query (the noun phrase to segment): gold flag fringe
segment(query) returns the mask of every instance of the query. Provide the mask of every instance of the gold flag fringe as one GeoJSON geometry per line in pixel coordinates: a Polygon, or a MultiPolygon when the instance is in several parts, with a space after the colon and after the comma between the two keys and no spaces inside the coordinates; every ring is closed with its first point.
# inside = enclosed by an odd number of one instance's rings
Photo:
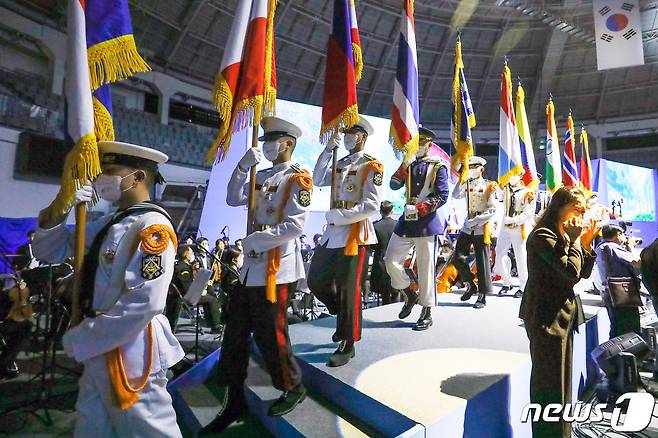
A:
{"type": "Polygon", "coordinates": [[[396,132],[392,123],[391,124],[389,135],[389,142],[392,146],[395,154],[398,159],[402,159],[406,161],[411,160],[413,156],[417,153],[419,146],[419,134],[414,135],[408,142],[402,143],[396,132]]]}
{"type": "Polygon", "coordinates": [[[275,86],[273,85],[272,78],[276,74],[275,65],[274,30],[274,17],[277,5],[277,0],[270,0],[268,11],[266,36],[265,55],[264,88],[263,107],[268,115],[274,115],[276,112],[276,99],[277,91],[275,86]]]}
{"type": "Polygon", "coordinates": [[[94,133],[88,133],[78,140],[71,151],[67,154],[62,175],[60,190],[48,209],[61,214],[67,213],[73,205],[75,192],[79,188],[86,182],[94,179],[101,173],[97,143],[97,141],[94,133]]]}
{"type": "Polygon", "coordinates": [[[525,169],[522,164],[517,164],[504,175],[502,175],[502,176],[498,182],[498,184],[502,187],[508,184],[509,180],[511,176],[523,176],[525,172],[525,169]]]}
{"type": "Polygon", "coordinates": [[[327,145],[330,139],[338,134],[341,129],[348,129],[358,123],[359,119],[359,115],[358,104],[354,104],[346,109],[337,117],[327,124],[322,126],[321,129],[319,139],[322,145],[327,145]]]}
{"type": "Polygon", "coordinates": [[[363,59],[361,47],[357,43],[352,43],[352,47],[354,64],[355,78],[356,84],[358,84],[362,78],[363,64],[363,59]]]}
{"type": "Polygon", "coordinates": [[[138,52],[136,46],[133,34],[128,34],[106,41],[97,44],[88,48],[88,61],[90,73],[90,83],[92,91],[94,91],[103,85],[126,79],[136,73],[150,71],[150,67],[138,52]]]}
{"type": "Polygon", "coordinates": [[[97,141],[115,141],[115,135],[112,117],[105,106],[95,97],[93,97],[94,123],[94,130],[97,141]]]}

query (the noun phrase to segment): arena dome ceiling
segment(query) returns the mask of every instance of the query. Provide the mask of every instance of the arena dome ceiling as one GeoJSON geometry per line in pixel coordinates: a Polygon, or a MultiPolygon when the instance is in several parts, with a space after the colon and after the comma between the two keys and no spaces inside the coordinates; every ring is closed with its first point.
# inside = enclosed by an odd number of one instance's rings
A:
{"type": "MultiPolygon", "coordinates": [[[[644,66],[597,72],[592,1],[564,0],[481,0],[415,0],[415,11],[422,121],[426,126],[444,128],[450,124],[452,80],[455,37],[460,30],[467,79],[479,126],[497,128],[500,73],[506,56],[515,81],[519,78],[524,85],[531,126],[538,127],[544,124],[544,108],[549,92],[553,95],[559,115],[563,117],[570,107],[577,121],[591,121],[622,117],[639,118],[658,111],[658,1],[640,0],[645,58],[644,66]]],[[[130,0],[136,39],[141,50],[153,67],[180,78],[209,86],[218,70],[238,0],[130,0]]],[[[279,98],[320,105],[323,89],[325,46],[332,20],[333,0],[279,0],[276,17],[275,37],[279,98]]],[[[360,109],[363,113],[389,117],[397,55],[401,0],[355,0],[365,63],[363,77],[358,87],[360,109]]],[[[32,7],[51,14],[48,4],[58,3],[44,0],[26,0],[32,7]]]]}

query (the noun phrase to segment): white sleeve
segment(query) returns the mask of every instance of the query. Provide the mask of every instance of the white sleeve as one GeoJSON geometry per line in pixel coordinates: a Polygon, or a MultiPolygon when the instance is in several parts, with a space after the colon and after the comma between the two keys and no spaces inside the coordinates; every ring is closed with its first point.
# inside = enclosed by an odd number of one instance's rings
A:
{"type": "Polygon", "coordinates": [[[333,152],[324,150],[319,156],[314,168],[313,173],[313,180],[315,186],[323,187],[331,185],[332,170],[333,152]]]}
{"type": "Polygon", "coordinates": [[[535,212],[535,199],[534,197],[529,201],[528,201],[524,207],[523,211],[519,215],[514,218],[514,224],[524,224],[529,223],[534,216],[535,212]]]}
{"type": "Polygon", "coordinates": [[[454,187],[453,189],[452,196],[454,199],[461,199],[465,198],[466,194],[466,184],[461,184],[457,183],[454,187]]]}
{"type": "Polygon", "coordinates": [[[284,209],[284,221],[281,223],[266,230],[252,233],[243,240],[243,246],[247,253],[252,250],[258,253],[262,253],[286,243],[301,236],[308,216],[308,208],[301,205],[299,198],[299,194],[303,189],[297,183],[293,183],[290,197],[284,209]]]}
{"type": "Polygon", "coordinates": [[[248,204],[249,184],[248,177],[250,171],[244,172],[237,165],[233,172],[227,188],[227,196],[226,201],[228,205],[234,207],[248,204]]]}
{"type": "MultiPolygon", "coordinates": [[[[357,205],[349,209],[345,209],[339,208],[330,210],[327,214],[327,220],[335,225],[347,225],[361,221],[369,217],[378,212],[380,203],[383,198],[383,183],[375,184],[375,176],[379,173],[372,169],[368,169],[368,175],[364,183],[363,192],[361,200],[357,205]]],[[[383,174],[380,180],[383,180],[383,174]]]]}
{"type": "MultiPolygon", "coordinates": [[[[131,258],[126,268],[124,289],[116,303],[106,313],[93,318],[86,318],[77,326],[69,330],[64,337],[67,351],[72,351],[75,359],[80,362],[105,353],[129,342],[145,329],[150,321],[164,310],[169,285],[173,276],[175,256],[175,249],[172,240],[161,254],[147,254],[140,243],[131,258]],[[160,266],[160,270],[145,272],[143,266],[144,261],[155,267],[160,266]]],[[[148,226],[143,223],[142,228],[148,226]]]]}
{"type": "MultiPolygon", "coordinates": [[[[49,263],[60,263],[73,254],[75,241],[75,234],[73,228],[69,228],[66,224],[66,218],[62,223],[48,229],[41,228],[37,227],[32,245],[33,254],[39,260],[49,263]]],[[[86,227],[85,246],[85,253],[87,252],[97,234],[111,219],[112,215],[106,215],[96,220],[88,223],[86,227]]]]}

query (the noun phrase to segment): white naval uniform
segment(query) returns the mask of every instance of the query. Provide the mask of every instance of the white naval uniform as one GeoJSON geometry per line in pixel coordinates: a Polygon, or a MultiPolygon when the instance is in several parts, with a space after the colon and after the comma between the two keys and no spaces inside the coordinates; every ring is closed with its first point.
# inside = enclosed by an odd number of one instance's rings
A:
{"type": "MultiPolygon", "coordinates": [[[[305,277],[304,263],[301,254],[301,245],[299,238],[303,233],[304,226],[308,216],[307,208],[310,203],[310,193],[294,182],[288,201],[284,207],[283,221],[279,223],[278,210],[282,203],[289,177],[297,173],[302,169],[288,161],[256,173],[256,184],[254,221],[256,225],[269,225],[271,228],[261,231],[256,231],[243,239],[244,262],[240,275],[240,282],[248,287],[265,286],[269,250],[278,246],[282,249],[280,267],[276,275],[276,284],[286,284],[294,282],[305,277]],[[249,253],[253,250],[258,257],[250,257],[249,253]],[[300,196],[309,198],[300,201],[300,196]]],[[[248,204],[249,183],[248,179],[249,173],[241,171],[237,165],[229,182],[227,194],[227,204],[231,206],[239,206],[248,204]]]]}
{"type": "MultiPolygon", "coordinates": [[[[100,314],[94,318],[87,318],[66,333],[63,340],[66,353],[85,365],[79,384],[75,436],[87,438],[122,437],[181,437],[170,395],[166,389],[167,382],[166,371],[183,358],[184,352],[171,330],[168,320],[163,314],[169,284],[173,275],[176,250],[172,241],[161,255],[161,270],[158,277],[148,280],[142,276],[142,260],[146,256],[140,244],[136,249],[131,248],[140,231],[151,225],[160,224],[171,227],[169,221],[159,212],[146,212],[127,216],[110,228],[101,246],[98,268],[96,272],[92,308],[100,314]],[[146,385],[138,394],[139,400],[127,410],[120,410],[114,403],[104,354],[118,347],[121,351],[127,376],[133,386],[139,382],[144,374],[148,356],[147,325],[152,321],[153,347],[153,362],[146,385]]],[[[37,229],[33,245],[38,258],[51,263],[58,263],[73,252],[74,233],[63,223],[50,229],[37,229]]],[[[113,215],[106,215],[88,224],[86,230],[87,251],[96,235],[111,219],[113,215]]]]}
{"type": "Polygon", "coordinates": [[[462,227],[461,232],[470,235],[484,235],[484,226],[489,223],[496,213],[496,208],[497,190],[491,190],[488,197],[486,197],[489,186],[492,182],[480,177],[463,184],[459,184],[455,185],[452,195],[454,199],[468,199],[467,213],[468,215],[462,227]],[[467,186],[470,193],[467,198],[467,186]]]}
{"type": "Polygon", "coordinates": [[[494,274],[501,275],[504,286],[511,286],[511,279],[510,264],[503,261],[511,244],[514,252],[521,292],[523,291],[527,280],[527,253],[525,243],[530,233],[535,212],[535,198],[532,190],[521,184],[512,188],[506,187],[504,191],[505,195],[503,223],[499,225],[500,230],[496,246],[496,262],[494,268],[494,274]],[[512,201],[512,192],[514,196],[512,201]]]}
{"type": "MultiPolygon", "coordinates": [[[[365,165],[374,159],[361,151],[349,155],[337,161],[336,178],[336,200],[354,202],[355,206],[351,208],[333,208],[326,213],[327,228],[322,237],[321,245],[331,248],[341,248],[345,246],[349,233],[351,224],[363,221],[363,225],[360,232],[360,244],[369,245],[377,243],[375,231],[370,217],[379,211],[379,205],[383,197],[383,183],[376,184],[375,179],[377,172],[365,165]],[[361,182],[363,172],[369,172],[362,186],[361,182]]],[[[315,186],[331,186],[332,168],[332,151],[324,151],[319,157],[314,168],[313,178],[315,186]]]]}

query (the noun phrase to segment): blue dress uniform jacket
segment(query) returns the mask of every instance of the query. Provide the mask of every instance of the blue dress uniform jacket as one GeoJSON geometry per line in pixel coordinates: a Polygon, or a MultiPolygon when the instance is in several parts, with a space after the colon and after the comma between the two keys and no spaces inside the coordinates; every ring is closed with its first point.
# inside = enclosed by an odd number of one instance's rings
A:
{"type": "MultiPolygon", "coordinates": [[[[430,214],[420,217],[415,221],[405,221],[404,214],[399,217],[394,233],[402,237],[424,237],[442,234],[444,230],[444,225],[438,215],[437,210],[447,202],[449,195],[448,172],[446,166],[435,158],[425,157],[420,160],[411,163],[407,171],[411,171],[411,195],[413,204],[429,201],[430,214]]],[[[394,191],[406,186],[406,178],[400,180],[394,175],[389,185],[394,191]]]]}

